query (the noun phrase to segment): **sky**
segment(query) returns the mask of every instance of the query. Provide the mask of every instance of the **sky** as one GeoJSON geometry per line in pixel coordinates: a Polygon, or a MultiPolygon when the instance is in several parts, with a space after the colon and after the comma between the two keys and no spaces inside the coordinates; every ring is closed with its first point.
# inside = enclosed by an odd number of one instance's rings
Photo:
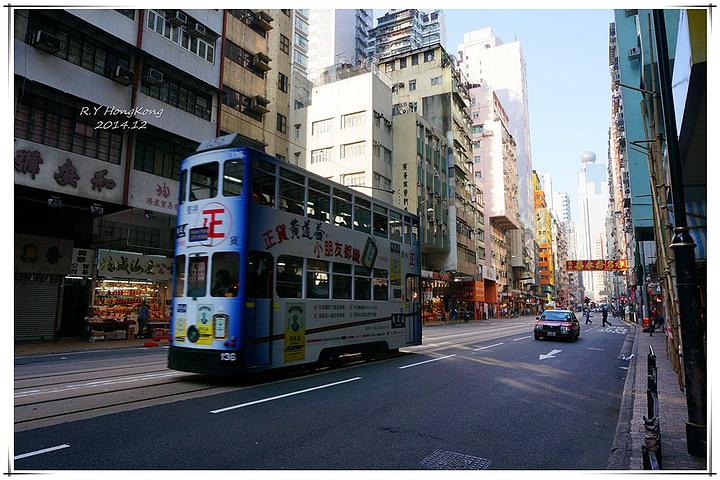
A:
{"type": "MultiPolygon", "coordinates": [[[[587,150],[595,152],[598,163],[607,163],[610,116],[610,81],[608,59],[609,24],[613,21],[613,10],[497,10],[444,9],[447,38],[446,48],[453,54],[457,54],[457,45],[462,42],[463,33],[486,27],[492,27],[495,34],[505,42],[520,41],[525,55],[527,74],[531,146],[533,168],[540,173],[551,173],[554,192],[567,192],[570,196],[573,218],[577,220],[577,174],[580,168],[580,156],[587,150]]],[[[375,23],[386,10],[376,10],[374,14],[375,23]]]]}

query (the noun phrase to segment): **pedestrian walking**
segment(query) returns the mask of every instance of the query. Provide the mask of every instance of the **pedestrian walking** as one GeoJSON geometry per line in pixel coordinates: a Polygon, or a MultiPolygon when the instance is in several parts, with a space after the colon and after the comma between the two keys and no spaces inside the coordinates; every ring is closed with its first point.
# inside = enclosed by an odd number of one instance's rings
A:
{"type": "Polygon", "coordinates": [[[610,326],[612,326],[612,324],[607,320],[608,318],[608,312],[607,307],[603,307],[602,310],[602,326],[604,327],[606,323],[610,326]]]}
{"type": "Polygon", "coordinates": [[[457,319],[457,310],[455,306],[453,305],[450,312],[450,318],[452,323],[454,323],[457,319]]]}
{"type": "Polygon", "coordinates": [[[589,308],[585,308],[584,310],[584,314],[586,321],[586,322],[584,323],[589,324],[593,322],[590,320],[590,312],[589,308]]]}
{"type": "Polygon", "coordinates": [[[145,338],[146,331],[145,330],[146,326],[146,322],[149,316],[149,308],[146,302],[142,300],[142,302],[138,309],[138,338],[145,338]]]}

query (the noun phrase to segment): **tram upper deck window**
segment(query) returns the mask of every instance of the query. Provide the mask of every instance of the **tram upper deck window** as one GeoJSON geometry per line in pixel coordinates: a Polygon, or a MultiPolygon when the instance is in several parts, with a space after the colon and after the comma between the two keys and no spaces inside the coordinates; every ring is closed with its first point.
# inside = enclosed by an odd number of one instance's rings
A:
{"type": "Polygon", "coordinates": [[[284,210],[297,215],[305,215],[305,177],[280,166],[280,187],[279,191],[280,201],[280,209],[284,210]]]}
{"type": "Polygon", "coordinates": [[[411,243],[411,220],[409,216],[405,216],[404,219],[403,227],[404,231],[404,243],[410,245],[411,243]]]}
{"type": "Polygon", "coordinates": [[[400,213],[390,210],[390,240],[398,242],[402,242],[402,216],[400,213]]]}
{"type": "Polygon", "coordinates": [[[202,200],[216,197],[218,189],[218,184],[219,166],[218,162],[212,162],[207,164],[197,165],[191,168],[190,201],[202,200]]]}
{"type": "Polygon", "coordinates": [[[275,207],[275,165],[260,159],[256,159],[253,163],[252,177],[253,193],[253,198],[256,203],[271,207],[275,207]]]}
{"type": "Polygon", "coordinates": [[[332,299],[352,299],[352,265],[343,263],[333,262],[332,287],[332,299]]]}
{"type": "Polygon", "coordinates": [[[373,208],[373,234],[384,238],[388,237],[388,209],[374,203],[373,208]]]}
{"type": "Polygon", "coordinates": [[[352,194],[344,191],[337,188],[333,188],[333,212],[334,224],[338,226],[342,226],[347,228],[351,228],[352,210],[352,194]]]}
{"type": "Polygon", "coordinates": [[[419,243],[419,221],[417,218],[413,218],[412,221],[411,225],[412,237],[412,245],[416,247],[419,243]]]}
{"type": "Polygon", "coordinates": [[[224,163],[223,184],[223,195],[227,197],[232,196],[238,196],[242,194],[243,170],[243,160],[229,160],[224,163]]]}
{"type": "Polygon", "coordinates": [[[308,217],[314,219],[329,223],[330,221],[330,189],[329,185],[326,185],[311,179],[308,179],[308,196],[307,213],[308,217]]]}
{"type": "Polygon", "coordinates": [[[354,221],[354,229],[360,231],[367,233],[370,233],[371,214],[370,209],[370,202],[356,196],[355,198],[354,221]]]}

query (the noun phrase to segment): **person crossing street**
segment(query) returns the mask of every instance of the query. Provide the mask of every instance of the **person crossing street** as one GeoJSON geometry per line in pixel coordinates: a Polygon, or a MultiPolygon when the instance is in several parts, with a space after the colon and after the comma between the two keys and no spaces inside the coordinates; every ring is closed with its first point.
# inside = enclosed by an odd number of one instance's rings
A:
{"type": "Polygon", "coordinates": [[[606,323],[610,326],[612,326],[612,324],[607,320],[608,318],[608,311],[606,306],[605,305],[602,309],[602,326],[604,327],[606,323]]]}

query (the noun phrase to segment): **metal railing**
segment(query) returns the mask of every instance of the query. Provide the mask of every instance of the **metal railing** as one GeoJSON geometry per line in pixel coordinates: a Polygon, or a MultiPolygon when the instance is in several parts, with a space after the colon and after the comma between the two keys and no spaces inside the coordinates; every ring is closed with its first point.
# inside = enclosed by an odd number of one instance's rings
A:
{"type": "Polygon", "coordinates": [[[643,470],[658,470],[662,469],[662,451],[659,416],[659,406],[657,386],[657,374],[656,357],[652,346],[648,346],[647,367],[647,404],[648,416],[643,418],[645,430],[644,437],[644,445],[642,446],[643,466],[643,470]]]}

